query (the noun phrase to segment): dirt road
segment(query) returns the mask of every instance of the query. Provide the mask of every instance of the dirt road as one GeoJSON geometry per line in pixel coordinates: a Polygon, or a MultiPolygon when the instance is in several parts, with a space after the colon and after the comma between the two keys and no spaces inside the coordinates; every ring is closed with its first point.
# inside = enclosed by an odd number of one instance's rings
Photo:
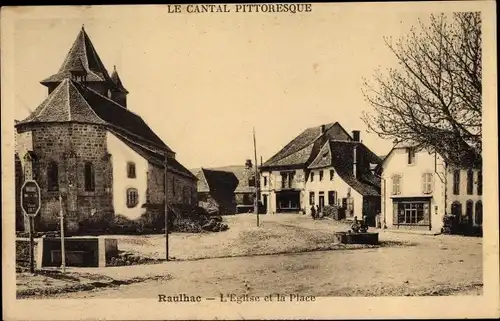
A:
{"type": "Polygon", "coordinates": [[[196,261],[172,262],[146,267],[156,274],[170,274],[172,279],[165,281],[151,281],[92,292],[71,293],[58,295],[59,298],[157,298],[159,294],[174,296],[181,294],[220,298],[220,294],[227,294],[262,296],[275,293],[323,296],[379,296],[481,294],[482,284],[482,272],[481,239],[440,236],[436,237],[426,236],[403,235],[396,237],[416,240],[412,246],[335,251],[326,251],[292,254],[210,259],[196,261]]]}

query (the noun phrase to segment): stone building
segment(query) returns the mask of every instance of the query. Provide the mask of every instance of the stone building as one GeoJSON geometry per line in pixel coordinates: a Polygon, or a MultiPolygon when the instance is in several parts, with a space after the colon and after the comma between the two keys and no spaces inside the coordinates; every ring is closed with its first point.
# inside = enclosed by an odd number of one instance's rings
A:
{"type": "Polygon", "coordinates": [[[268,213],[294,213],[303,212],[310,213],[311,205],[339,205],[344,212],[349,212],[348,218],[367,216],[374,217],[380,207],[380,181],[375,177],[370,169],[370,163],[378,164],[381,160],[360,142],[359,131],[353,131],[351,136],[339,123],[335,122],[306,129],[261,166],[260,190],[261,201],[268,213]]]}
{"type": "Polygon", "coordinates": [[[193,171],[196,175],[198,179],[198,196],[200,202],[206,202],[210,198],[215,202],[221,205],[221,213],[228,214],[250,212],[254,212],[254,204],[256,187],[255,176],[255,169],[251,160],[247,159],[244,165],[237,165],[220,167],[207,169],[208,168],[194,169],[193,171]]]}
{"type": "MultiPolygon", "coordinates": [[[[80,222],[90,218],[110,220],[118,213],[134,220],[145,212],[145,206],[164,203],[166,185],[170,204],[196,204],[196,177],[176,160],[176,155],[151,129],[140,116],[128,109],[126,90],[115,68],[110,77],[83,26],[58,72],[41,82],[48,90],[48,96],[27,118],[15,123],[16,139],[17,188],[24,179],[35,179],[41,187],[42,205],[34,225],[37,230],[52,230],[58,227],[60,206],[59,195],[63,198],[63,205],[69,229],[77,230],[80,222]],[[165,180],[164,172],[165,156],[167,156],[168,172],[168,184],[164,184],[165,180]]],[[[17,217],[22,216],[18,208],[17,217]]]]}

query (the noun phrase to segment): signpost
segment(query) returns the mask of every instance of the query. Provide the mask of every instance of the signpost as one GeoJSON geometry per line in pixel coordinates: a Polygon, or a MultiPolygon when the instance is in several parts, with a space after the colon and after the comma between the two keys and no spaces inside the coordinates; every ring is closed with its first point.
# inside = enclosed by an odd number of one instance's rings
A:
{"type": "Polygon", "coordinates": [[[30,246],[29,250],[30,262],[30,272],[34,274],[34,245],[33,232],[34,228],[33,219],[38,213],[40,209],[41,205],[41,199],[40,188],[36,181],[32,180],[26,180],[23,184],[21,190],[21,207],[24,213],[29,221],[29,236],[30,246]]]}

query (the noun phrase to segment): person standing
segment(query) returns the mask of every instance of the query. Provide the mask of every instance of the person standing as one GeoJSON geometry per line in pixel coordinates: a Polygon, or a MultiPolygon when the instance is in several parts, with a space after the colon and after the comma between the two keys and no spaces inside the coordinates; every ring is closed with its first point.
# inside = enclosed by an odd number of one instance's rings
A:
{"type": "Polygon", "coordinates": [[[313,220],[316,219],[316,213],[314,205],[311,205],[311,215],[313,220]]]}

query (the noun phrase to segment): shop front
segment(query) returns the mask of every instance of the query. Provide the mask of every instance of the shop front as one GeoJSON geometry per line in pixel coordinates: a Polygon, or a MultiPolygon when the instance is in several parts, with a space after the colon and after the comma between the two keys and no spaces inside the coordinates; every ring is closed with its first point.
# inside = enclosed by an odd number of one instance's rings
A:
{"type": "Polygon", "coordinates": [[[300,201],[300,191],[291,190],[289,191],[284,191],[276,192],[276,213],[297,213],[301,210],[300,201]]]}
{"type": "Polygon", "coordinates": [[[431,231],[431,215],[430,217],[431,200],[431,196],[426,196],[422,197],[392,198],[393,206],[393,225],[398,228],[403,227],[427,228],[431,231]]]}

